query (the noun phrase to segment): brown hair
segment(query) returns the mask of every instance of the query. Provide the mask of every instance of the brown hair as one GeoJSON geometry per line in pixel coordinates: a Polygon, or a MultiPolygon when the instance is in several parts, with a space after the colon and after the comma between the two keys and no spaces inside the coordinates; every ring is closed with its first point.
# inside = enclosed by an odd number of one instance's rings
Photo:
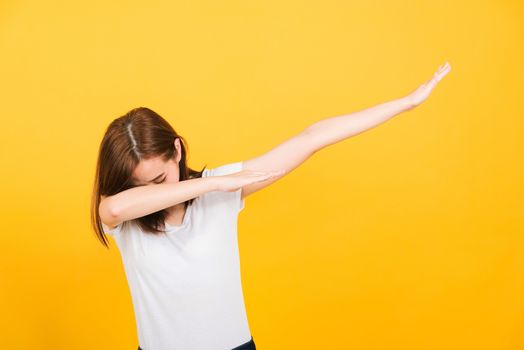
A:
{"type": "MultiPolygon", "coordinates": [[[[188,167],[186,162],[187,148],[185,139],[177,133],[167,121],[151,109],[144,107],[139,107],[131,110],[124,115],[112,121],[108,127],[100,144],[91,202],[91,223],[101,243],[108,247],[107,241],[99,214],[99,207],[101,200],[101,196],[111,196],[136,186],[132,180],[132,173],[140,161],[161,156],[164,161],[176,159],[177,155],[174,140],[180,137],[181,151],[181,158],[179,163],[180,181],[195,178],[200,178],[207,165],[199,172],[188,167]]],[[[160,234],[165,233],[165,219],[168,213],[166,209],[138,218],[131,220],[137,223],[143,231],[153,234],[160,234]]],[[[186,208],[196,198],[192,198],[184,202],[186,208]]]]}

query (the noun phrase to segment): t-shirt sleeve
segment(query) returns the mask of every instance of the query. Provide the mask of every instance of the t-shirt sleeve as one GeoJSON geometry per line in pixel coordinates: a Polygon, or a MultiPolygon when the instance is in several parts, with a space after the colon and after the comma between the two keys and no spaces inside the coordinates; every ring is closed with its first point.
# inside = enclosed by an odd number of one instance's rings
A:
{"type": "Polygon", "coordinates": [[[119,224],[115,227],[111,229],[106,225],[102,222],[102,226],[104,230],[104,232],[108,234],[113,236],[118,234],[121,232],[123,224],[124,224],[123,222],[119,224]]]}
{"type": "MultiPolygon", "coordinates": [[[[243,161],[238,162],[230,163],[214,168],[210,169],[204,169],[203,177],[212,176],[219,176],[226,175],[238,172],[243,169],[243,161]]],[[[213,191],[216,192],[220,192],[220,195],[224,200],[229,202],[238,213],[245,207],[245,200],[241,198],[242,191],[242,187],[237,190],[232,192],[222,191],[213,191]]]]}

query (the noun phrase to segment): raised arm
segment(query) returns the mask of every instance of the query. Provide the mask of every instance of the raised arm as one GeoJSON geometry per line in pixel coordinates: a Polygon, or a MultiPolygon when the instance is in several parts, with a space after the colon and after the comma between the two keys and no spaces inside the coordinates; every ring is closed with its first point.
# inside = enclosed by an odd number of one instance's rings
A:
{"type": "Polygon", "coordinates": [[[425,101],[438,82],[448,73],[451,68],[447,62],[440,66],[431,79],[425,82],[405,97],[393,100],[362,110],[349,114],[323,119],[309,126],[300,133],[275,147],[266,153],[243,162],[243,168],[256,171],[272,171],[285,170],[284,174],[263,181],[244,186],[242,190],[242,198],[270,185],[289,173],[301,164],[313,154],[323,148],[368,130],[388,120],[399,113],[412,109],[425,101]]]}

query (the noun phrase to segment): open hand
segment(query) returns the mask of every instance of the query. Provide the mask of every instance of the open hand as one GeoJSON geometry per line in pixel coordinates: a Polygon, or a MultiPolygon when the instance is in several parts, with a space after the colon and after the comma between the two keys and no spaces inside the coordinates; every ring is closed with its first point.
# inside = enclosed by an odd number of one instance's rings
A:
{"type": "Polygon", "coordinates": [[[410,107],[412,108],[417,106],[427,99],[433,89],[442,78],[447,75],[447,74],[451,69],[451,67],[447,61],[444,65],[439,66],[438,70],[436,71],[431,79],[425,82],[407,96],[407,99],[410,103],[410,107]]]}
{"type": "Polygon", "coordinates": [[[230,192],[235,191],[244,186],[253,183],[264,181],[281,175],[285,173],[285,170],[275,171],[256,171],[245,169],[244,170],[234,173],[226,175],[216,176],[217,180],[217,190],[230,192]]]}

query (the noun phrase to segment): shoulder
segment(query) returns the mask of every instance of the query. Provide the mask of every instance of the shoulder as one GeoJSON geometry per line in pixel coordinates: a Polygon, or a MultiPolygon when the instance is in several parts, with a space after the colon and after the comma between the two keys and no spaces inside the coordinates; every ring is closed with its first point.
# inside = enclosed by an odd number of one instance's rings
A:
{"type": "Polygon", "coordinates": [[[237,172],[241,171],[243,168],[243,161],[239,161],[235,162],[229,163],[213,168],[207,169],[205,169],[202,175],[203,177],[212,176],[219,176],[226,175],[237,172]]]}
{"type": "MultiPolygon", "coordinates": [[[[245,206],[244,200],[241,196],[242,187],[237,190],[232,192],[218,191],[209,192],[205,195],[206,199],[204,201],[205,205],[215,206],[216,205],[222,206],[223,205],[233,209],[236,213],[240,212],[245,206]]],[[[205,169],[202,175],[203,177],[212,176],[219,176],[226,175],[238,172],[243,169],[243,161],[238,161],[229,163],[210,169],[205,169]]]]}

